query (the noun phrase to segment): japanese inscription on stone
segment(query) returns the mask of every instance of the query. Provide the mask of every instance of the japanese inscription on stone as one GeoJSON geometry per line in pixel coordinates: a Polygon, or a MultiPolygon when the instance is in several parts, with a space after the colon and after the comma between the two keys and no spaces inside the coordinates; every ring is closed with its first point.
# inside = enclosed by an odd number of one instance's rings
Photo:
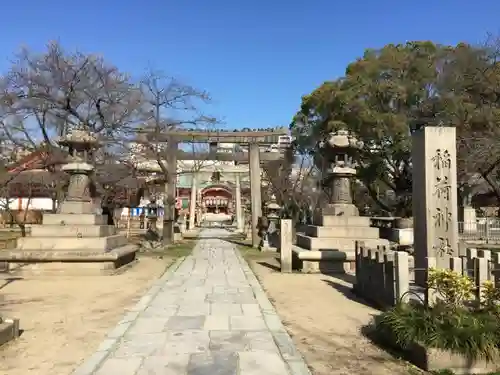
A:
{"type": "Polygon", "coordinates": [[[456,128],[449,126],[425,126],[412,132],[412,160],[413,186],[412,190],[414,227],[414,252],[415,280],[416,284],[425,287],[427,282],[427,269],[432,266],[442,270],[450,267],[450,258],[458,254],[457,196],[456,153],[456,128]]]}
{"type": "Polygon", "coordinates": [[[437,257],[441,257],[452,256],[454,251],[452,244],[453,239],[452,234],[452,222],[453,218],[451,205],[452,187],[451,183],[452,161],[450,153],[444,149],[437,149],[432,159],[432,163],[435,177],[434,184],[434,191],[435,207],[433,216],[435,232],[435,238],[433,248],[437,257]]]}

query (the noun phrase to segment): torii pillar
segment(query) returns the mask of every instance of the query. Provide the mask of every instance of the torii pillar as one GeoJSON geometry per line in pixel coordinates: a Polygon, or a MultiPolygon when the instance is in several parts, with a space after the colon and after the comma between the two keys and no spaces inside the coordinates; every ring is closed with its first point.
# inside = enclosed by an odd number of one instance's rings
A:
{"type": "Polygon", "coordinates": [[[260,239],[257,226],[259,217],[262,216],[261,182],[260,155],[259,146],[256,142],[249,145],[249,168],[250,176],[251,198],[251,203],[252,247],[257,248],[259,247],[260,239]]]}

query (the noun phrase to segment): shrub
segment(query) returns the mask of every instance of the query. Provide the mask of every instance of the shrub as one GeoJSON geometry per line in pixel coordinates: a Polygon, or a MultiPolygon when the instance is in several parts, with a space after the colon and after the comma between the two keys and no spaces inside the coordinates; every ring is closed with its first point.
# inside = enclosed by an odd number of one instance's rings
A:
{"type": "Polygon", "coordinates": [[[473,280],[467,276],[464,276],[454,271],[442,269],[430,269],[428,277],[428,288],[435,290],[442,301],[451,309],[463,308],[466,301],[470,300],[473,295],[475,287],[473,280]]]}
{"type": "Polygon", "coordinates": [[[500,344],[500,311],[498,303],[500,299],[500,292],[490,281],[482,285],[482,303],[478,308],[472,309],[468,303],[475,289],[473,281],[468,277],[449,270],[430,270],[428,280],[428,287],[435,290],[439,298],[435,304],[428,306],[421,304],[400,304],[376,317],[374,322],[375,326],[375,331],[380,337],[388,340],[404,350],[417,343],[427,348],[446,350],[463,355],[471,359],[483,359],[491,361],[498,356],[500,344]]]}
{"type": "Polygon", "coordinates": [[[500,320],[500,287],[496,288],[492,281],[487,281],[482,285],[481,302],[481,308],[485,311],[490,313],[494,315],[500,320]]]}
{"type": "Polygon", "coordinates": [[[466,356],[467,358],[476,359],[482,358],[491,361],[498,355],[498,349],[500,342],[500,325],[497,318],[488,313],[473,313],[466,309],[456,309],[452,311],[443,304],[439,303],[431,308],[423,305],[414,305],[400,304],[375,318],[375,327],[377,333],[393,342],[402,349],[407,349],[416,343],[428,348],[435,348],[449,351],[466,356]]]}

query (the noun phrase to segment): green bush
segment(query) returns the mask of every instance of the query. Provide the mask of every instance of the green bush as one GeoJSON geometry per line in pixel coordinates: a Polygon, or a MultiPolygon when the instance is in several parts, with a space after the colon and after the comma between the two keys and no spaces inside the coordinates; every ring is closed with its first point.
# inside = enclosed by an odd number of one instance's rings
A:
{"type": "Polygon", "coordinates": [[[375,318],[375,330],[379,336],[388,339],[402,349],[407,349],[416,343],[428,348],[435,348],[449,351],[460,354],[472,359],[483,359],[491,361],[497,356],[500,343],[500,324],[496,316],[483,312],[475,312],[465,309],[457,309],[451,310],[442,303],[438,303],[431,308],[421,305],[400,304],[375,318]]]}
{"type": "Polygon", "coordinates": [[[500,354],[500,312],[499,308],[500,292],[491,282],[487,282],[482,285],[482,300],[480,304],[470,302],[474,295],[475,285],[471,279],[458,273],[448,270],[439,270],[431,269],[429,273],[428,286],[437,298],[436,302],[430,306],[422,304],[400,304],[376,317],[374,323],[375,332],[381,338],[391,343],[395,343],[399,348],[408,349],[415,343],[427,348],[433,348],[450,351],[454,353],[463,355],[474,360],[481,359],[492,361],[500,354]]]}

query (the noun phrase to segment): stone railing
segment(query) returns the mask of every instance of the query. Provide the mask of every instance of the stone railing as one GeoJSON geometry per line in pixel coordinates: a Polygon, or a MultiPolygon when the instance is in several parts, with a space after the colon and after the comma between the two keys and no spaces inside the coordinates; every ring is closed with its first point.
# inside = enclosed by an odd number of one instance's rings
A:
{"type": "MultiPolygon", "coordinates": [[[[470,244],[500,244],[500,221],[496,218],[481,218],[472,222],[458,222],[459,239],[470,244]]],[[[371,226],[379,228],[380,232],[380,237],[396,243],[400,245],[413,246],[413,230],[409,222],[402,226],[401,225],[406,219],[395,217],[370,217],[371,226]]]]}
{"type": "Polygon", "coordinates": [[[379,228],[380,238],[386,239],[399,245],[406,246],[413,246],[413,234],[412,219],[408,219],[397,217],[370,217],[370,223],[371,227],[379,228]]]}
{"type": "Polygon", "coordinates": [[[496,244],[500,243],[500,221],[496,218],[480,218],[472,222],[458,222],[459,239],[469,243],[477,243],[496,244]]]}
{"type": "Polygon", "coordinates": [[[398,218],[394,217],[371,217],[370,220],[370,226],[380,228],[394,228],[395,220],[398,218]]]}
{"type": "MultiPolygon", "coordinates": [[[[406,301],[421,291],[413,283],[415,274],[414,261],[413,257],[404,251],[392,251],[385,248],[369,249],[361,242],[356,242],[355,263],[356,281],[354,287],[355,293],[362,298],[382,308],[394,306],[400,300],[406,301]]],[[[481,295],[481,286],[486,280],[494,281],[495,287],[500,288],[500,253],[484,250],[479,250],[472,248],[468,248],[464,256],[450,258],[450,269],[473,279],[476,285],[477,297],[481,295]]],[[[433,264],[432,257],[428,263],[433,264]]]]}
{"type": "Polygon", "coordinates": [[[393,306],[409,291],[409,272],[410,268],[409,259],[410,257],[408,253],[403,251],[391,251],[382,246],[376,249],[366,248],[363,242],[357,241],[355,251],[355,269],[356,281],[354,285],[354,290],[357,295],[376,305],[382,307],[393,306]]]}

